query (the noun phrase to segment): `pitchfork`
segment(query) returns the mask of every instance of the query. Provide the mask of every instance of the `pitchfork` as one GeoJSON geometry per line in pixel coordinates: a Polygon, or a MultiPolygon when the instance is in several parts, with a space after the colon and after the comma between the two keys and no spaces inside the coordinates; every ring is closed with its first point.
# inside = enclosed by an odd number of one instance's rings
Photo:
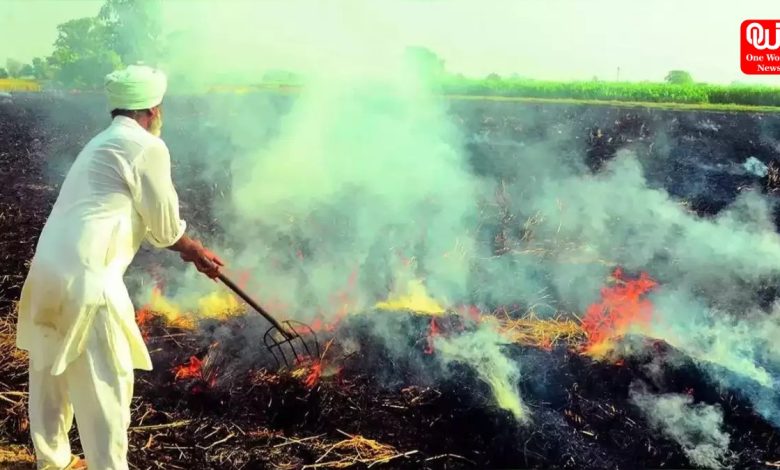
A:
{"type": "Polygon", "coordinates": [[[271,323],[272,327],[267,330],[264,335],[264,342],[266,347],[271,353],[280,369],[284,365],[288,370],[296,365],[310,363],[319,359],[320,353],[319,344],[316,335],[310,326],[294,320],[287,320],[281,323],[268,313],[247,294],[224,274],[220,273],[218,277],[224,284],[239,296],[255,310],[271,323]],[[311,338],[309,343],[300,335],[301,330],[311,338]]]}

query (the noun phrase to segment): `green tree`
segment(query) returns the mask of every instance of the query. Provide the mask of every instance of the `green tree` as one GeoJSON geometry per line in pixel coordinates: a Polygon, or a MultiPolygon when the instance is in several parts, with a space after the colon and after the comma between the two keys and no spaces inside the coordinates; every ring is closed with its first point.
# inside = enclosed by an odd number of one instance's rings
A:
{"type": "Polygon", "coordinates": [[[10,77],[18,77],[20,74],[23,65],[20,61],[10,58],[6,59],[6,68],[10,77]]]}
{"type": "Polygon", "coordinates": [[[41,58],[37,57],[32,60],[33,75],[36,79],[41,80],[46,80],[51,78],[52,74],[51,68],[47,61],[41,58]]]}
{"type": "Polygon", "coordinates": [[[34,77],[34,70],[31,64],[24,64],[21,68],[19,75],[21,77],[34,77]]]}
{"type": "Polygon", "coordinates": [[[9,74],[6,68],[0,67],[0,79],[5,79],[9,78],[9,74]]]}
{"type": "Polygon", "coordinates": [[[55,42],[55,49],[48,61],[54,68],[54,78],[63,85],[79,87],[96,88],[102,85],[105,75],[122,64],[118,54],[109,47],[111,34],[109,28],[97,18],[86,17],[72,20],[57,26],[58,36],[55,42]]]}
{"type": "Polygon", "coordinates": [[[671,70],[665,78],[666,83],[684,85],[693,83],[693,79],[690,73],[686,71],[682,70],[671,70]]]}
{"type": "Polygon", "coordinates": [[[151,65],[156,65],[162,57],[164,49],[161,20],[162,16],[161,8],[162,0],[106,0],[98,15],[98,19],[108,28],[108,46],[116,51],[125,64],[144,63],[151,65]]]}

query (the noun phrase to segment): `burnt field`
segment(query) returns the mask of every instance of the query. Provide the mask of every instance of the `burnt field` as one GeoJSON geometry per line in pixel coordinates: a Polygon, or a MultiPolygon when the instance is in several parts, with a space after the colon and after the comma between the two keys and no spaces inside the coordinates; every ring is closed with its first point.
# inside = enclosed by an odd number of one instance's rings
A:
{"type": "MultiPolygon", "coordinates": [[[[249,316],[204,321],[195,327],[165,320],[144,307],[139,314],[156,370],[138,374],[131,432],[130,462],[133,468],[685,468],[711,467],[760,468],[780,467],[780,439],[777,428],[741,393],[712,380],[712,365],[660,340],[633,338],[643,352],[620,360],[602,360],[583,353],[595,331],[572,318],[530,318],[490,300],[477,317],[452,309],[435,317],[412,311],[377,311],[341,318],[338,324],[318,329],[324,352],[319,363],[276,374],[253,331],[262,331],[261,321],[249,316]],[[477,330],[483,317],[490,317],[510,340],[502,348],[507,358],[523,365],[517,385],[531,420],[524,422],[495,403],[489,379],[467,366],[453,364],[441,375],[433,338],[477,330]],[[666,397],[658,415],[669,409],[720,410],[719,432],[709,433],[679,417],[675,428],[653,421],[639,406],[651,393],[666,397]],[[380,338],[388,330],[406,343],[400,348],[380,338]]],[[[584,174],[599,174],[620,150],[634,152],[651,187],[662,188],[700,218],[715,215],[745,191],[757,191],[773,199],[780,183],[780,115],[681,111],[502,102],[457,101],[449,103],[449,115],[461,133],[472,171],[485,179],[508,183],[519,176],[512,160],[530,152],[554,152],[584,174]]],[[[14,308],[38,236],[70,162],[85,143],[108,123],[100,99],[94,97],[30,95],[0,105],[0,444],[0,466],[32,469],[25,407],[25,357],[13,348],[14,308]]],[[[183,215],[205,240],[220,244],[226,238],[213,210],[230,197],[230,155],[265,143],[276,135],[279,124],[272,119],[290,109],[290,98],[225,97],[173,98],[167,103],[164,135],[172,153],[183,215]],[[256,110],[269,118],[267,127],[240,129],[252,138],[237,142],[223,126],[236,108],[256,110]]],[[[526,240],[507,211],[485,228],[495,256],[502,256],[526,240]]],[[[177,259],[143,249],[131,271],[130,289],[138,290],[177,259]]],[[[773,285],[762,286],[763,303],[769,304],[777,297],[773,285]]],[[[633,286],[638,276],[615,274],[616,284],[633,286]]],[[[736,372],[718,369],[725,382],[736,372]]]]}

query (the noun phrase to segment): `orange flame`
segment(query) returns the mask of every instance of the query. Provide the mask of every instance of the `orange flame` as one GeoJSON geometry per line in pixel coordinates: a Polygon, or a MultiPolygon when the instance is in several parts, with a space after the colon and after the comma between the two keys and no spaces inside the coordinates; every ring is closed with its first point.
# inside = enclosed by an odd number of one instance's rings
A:
{"type": "Polygon", "coordinates": [[[188,363],[178,366],[173,369],[175,375],[174,380],[180,380],[194,378],[202,379],[202,371],[203,361],[194,356],[190,356],[188,363]]]}
{"type": "Polygon", "coordinates": [[[144,340],[148,340],[150,333],[150,323],[153,317],[153,315],[148,305],[145,305],[139,309],[136,313],[136,322],[141,332],[142,336],[144,340]]]}
{"type": "MultiPolygon", "coordinates": [[[[140,329],[143,337],[146,341],[149,339],[151,323],[155,315],[153,314],[152,301],[142,306],[136,313],[136,322],[140,329]]],[[[159,281],[152,290],[152,299],[161,296],[161,281],[159,281]]]]}
{"type": "Polygon", "coordinates": [[[586,352],[595,355],[600,355],[611,349],[611,339],[626,333],[633,326],[644,326],[649,323],[652,313],[652,303],[643,297],[659,284],[643,271],[637,279],[627,279],[620,268],[616,268],[612,276],[617,285],[602,288],[600,301],[589,306],[582,320],[582,327],[588,337],[588,342],[585,348],[586,352]]]}
{"type": "Polygon", "coordinates": [[[200,319],[215,319],[222,320],[243,315],[246,309],[232,293],[224,289],[214,291],[197,299],[197,306],[183,307],[172,300],[164,296],[158,285],[152,289],[149,301],[136,312],[136,320],[145,338],[147,338],[152,322],[156,317],[163,326],[192,330],[196,328],[200,319]]]}
{"type": "Polygon", "coordinates": [[[311,366],[310,372],[303,382],[305,386],[310,389],[314,388],[319,381],[322,374],[322,363],[319,361],[315,361],[311,366]]]}
{"type": "Polygon", "coordinates": [[[427,354],[432,354],[434,351],[434,338],[442,333],[437,323],[435,317],[431,319],[429,328],[429,332],[427,338],[427,345],[424,352],[427,354]]]}
{"type": "Polygon", "coordinates": [[[319,332],[324,331],[333,332],[337,329],[339,325],[350,313],[354,311],[357,304],[355,294],[359,272],[358,267],[355,267],[347,279],[345,287],[329,296],[329,306],[318,310],[319,315],[310,322],[310,326],[314,332],[319,332]]]}

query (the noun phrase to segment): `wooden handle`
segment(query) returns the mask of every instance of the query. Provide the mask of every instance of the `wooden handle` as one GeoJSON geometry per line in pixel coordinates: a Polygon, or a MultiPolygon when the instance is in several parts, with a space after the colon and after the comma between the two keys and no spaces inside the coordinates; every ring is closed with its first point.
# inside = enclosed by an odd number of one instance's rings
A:
{"type": "Polygon", "coordinates": [[[219,273],[218,277],[224,284],[240,297],[255,310],[264,317],[285,336],[288,340],[292,338],[286,329],[274,318],[267,312],[248,295],[223,273],[219,273]]]}

